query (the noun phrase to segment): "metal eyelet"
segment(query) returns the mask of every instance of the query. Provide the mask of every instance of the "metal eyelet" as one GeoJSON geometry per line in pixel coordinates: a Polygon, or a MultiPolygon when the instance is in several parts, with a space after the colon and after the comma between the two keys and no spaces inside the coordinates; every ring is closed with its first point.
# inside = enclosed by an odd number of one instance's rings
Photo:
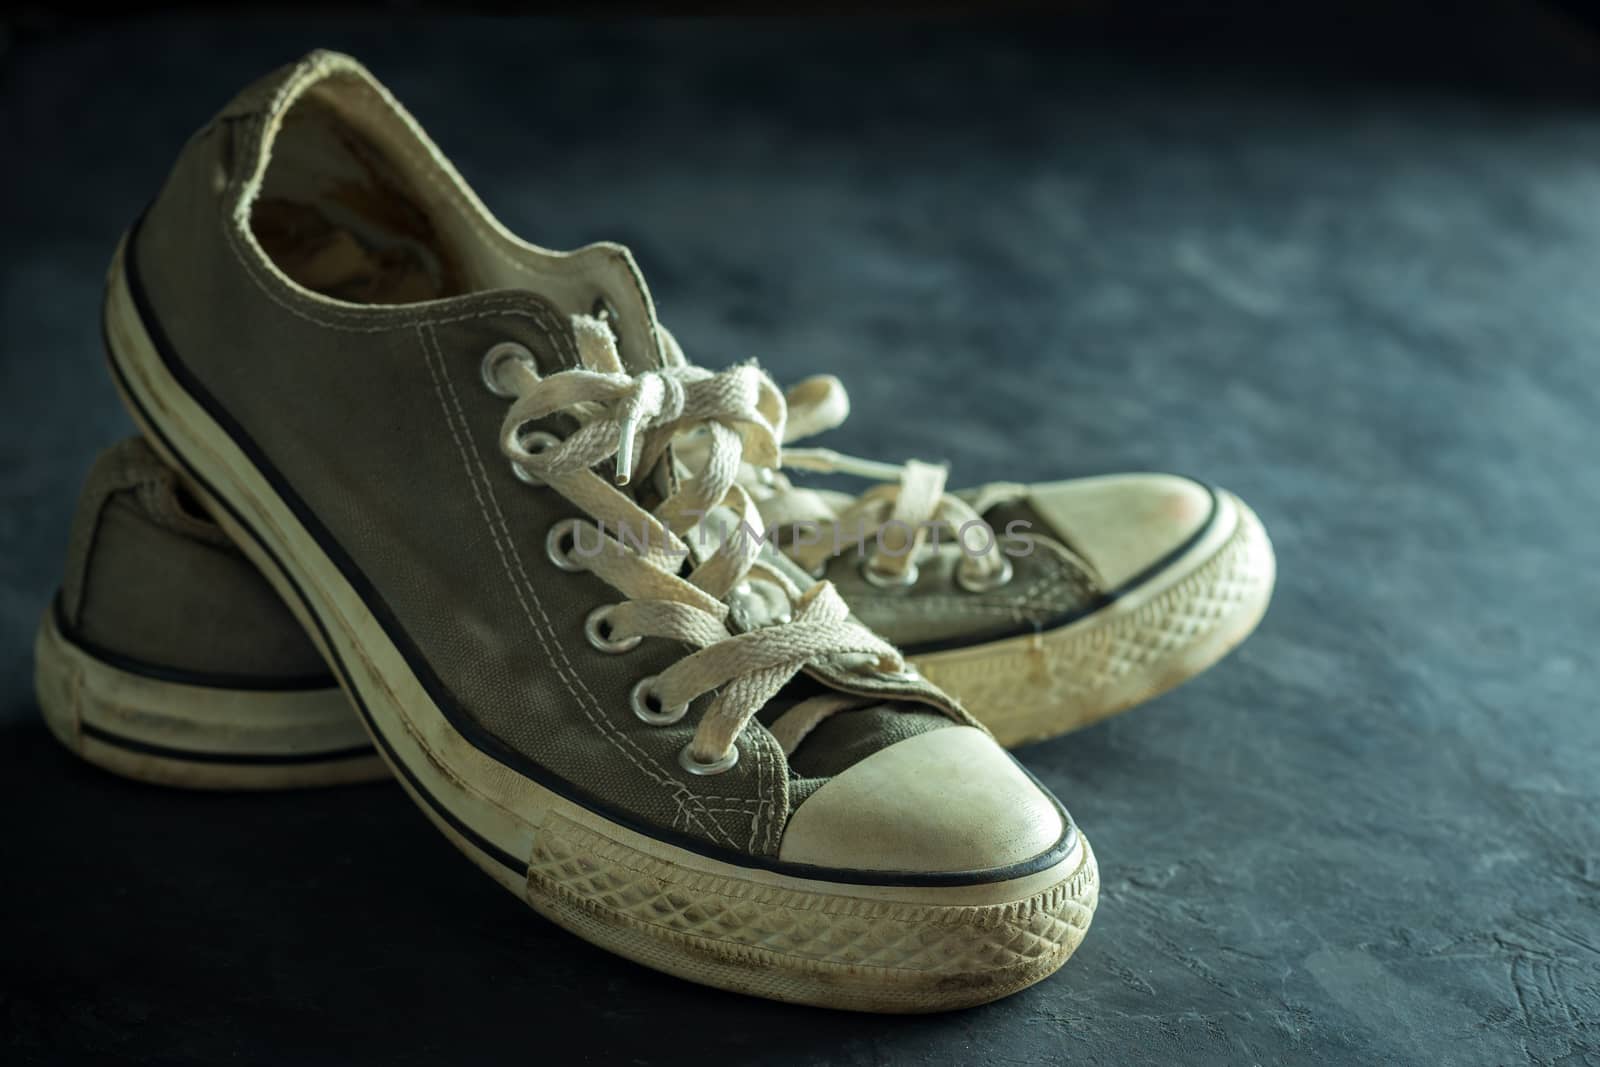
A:
{"type": "Polygon", "coordinates": [[[963,589],[972,593],[984,593],[1000,588],[1008,584],[1014,576],[1014,568],[1009,559],[1002,558],[1002,566],[996,571],[987,575],[972,574],[965,559],[956,569],[955,576],[957,584],[963,589]]]}
{"type": "Polygon", "coordinates": [[[590,644],[597,650],[611,654],[619,654],[634,650],[642,641],[642,636],[637,635],[621,639],[615,639],[608,636],[606,631],[609,629],[608,616],[614,605],[603,605],[590,612],[586,618],[584,626],[586,636],[590,644]]]}
{"type": "Polygon", "coordinates": [[[878,657],[870,653],[842,653],[834,657],[833,663],[841,669],[853,674],[868,678],[875,678],[906,682],[921,680],[922,676],[914,664],[904,661],[902,670],[888,671],[880,669],[878,657]]]}
{"type": "Polygon", "coordinates": [[[738,762],[739,750],[733,745],[725,755],[710,763],[701,763],[692,755],[692,743],[683,747],[679,753],[679,764],[686,770],[695,775],[706,776],[721,774],[734,766],[738,762]]]}
{"type": "MultiPolygon", "coordinates": [[[[537,455],[560,444],[562,440],[555,435],[544,431],[531,431],[519,436],[519,442],[524,451],[532,455],[537,455]]],[[[510,465],[515,476],[526,484],[540,488],[546,484],[542,479],[528,470],[521,464],[513,460],[510,465]]]]}
{"type": "Polygon", "coordinates": [[[572,558],[571,549],[577,546],[577,530],[585,525],[581,519],[569,518],[556,523],[549,531],[546,541],[547,556],[554,565],[561,570],[569,572],[580,572],[586,569],[582,563],[572,558]],[[570,547],[563,543],[571,540],[570,547]]]}
{"type": "Polygon", "coordinates": [[[652,675],[644,678],[635,684],[630,693],[630,703],[633,713],[642,721],[653,726],[663,726],[675,724],[681,720],[688,711],[688,704],[669,707],[661,704],[651,691],[651,686],[655,683],[657,676],[652,675]],[[653,700],[661,710],[653,709],[650,705],[653,700]]]}
{"type": "Polygon", "coordinates": [[[914,561],[909,563],[903,572],[896,574],[881,570],[874,565],[871,557],[862,560],[860,568],[861,576],[871,585],[878,588],[900,588],[912,586],[919,580],[919,567],[914,561]]]}
{"type": "Polygon", "coordinates": [[[517,394],[505,386],[500,377],[501,371],[508,360],[520,361],[531,370],[537,372],[537,362],[532,352],[520,343],[509,341],[504,341],[491,346],[483,356],[480,369],[483,382],[491,393],[505,399],[515,398],[517,394]]]}

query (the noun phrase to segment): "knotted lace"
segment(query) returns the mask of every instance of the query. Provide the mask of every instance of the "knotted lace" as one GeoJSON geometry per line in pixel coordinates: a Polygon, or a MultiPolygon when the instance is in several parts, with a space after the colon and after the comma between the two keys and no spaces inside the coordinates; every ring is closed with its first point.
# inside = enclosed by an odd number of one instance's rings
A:
{"type": "MultiPolygon", "coordinates": [[[[509,363],[503,381],[516,395],[502,425],[500,447],[515,465],[571,502],[595,521],[575,530],[567,562],[592,572],[619,592],[623,600],[607,610],[608,642],[621,646],[641,637],[667,638],[694,646],[694,651],[647,682],[650,695],[663,710],[683,709],[696,698],[716,690],[687,751],[698,765],[715,765],[733,755],[735,740],[754,715],[806,665],[841,656],[891,674],[906,670],[899,652],[849,617],[849,609],[830,582],[802,587],[760,557],[757,536],[726,536],[707,551],[702,520],[712,509],[726,509],[752,532],[761,529],[757,507],[738,479],[745,463],[771,468],[779,458],[786,413],[783,398],[769,378],[751,365],[716,373],[685,363],[637,375],[624,374],[609,328],[597,318],[573,317],[583,367],[543,377],[523,362],[509,363]],[[788,619],[735,634],[730,626],[729,596],[751,577],[779,586],[791,604],[788,619]],[[570,437],[536,451],[526,446],[528,424],[559,414],[571,415],[580,425],[570,437]],[[664,495],[651,511],[612,483],[630,480],[635,471],[656,473],[664,495]],[[693,464],[657,465],[675,439],[693,432],[704,440],[693,464]],[[616,459],[615,479],[605,479],[595,469],[616,459]]],[[[869,701],[834,692],[802,701],[784,715],[794,745],[816,718],[869,701]]]]}

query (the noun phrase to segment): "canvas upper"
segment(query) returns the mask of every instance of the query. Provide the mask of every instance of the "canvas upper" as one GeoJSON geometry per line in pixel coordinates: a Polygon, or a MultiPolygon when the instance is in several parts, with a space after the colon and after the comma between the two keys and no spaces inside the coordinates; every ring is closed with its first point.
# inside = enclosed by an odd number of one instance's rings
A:
{"type": "Polygon", "coordinates": [[[86,479],[72,523],[57,612],[62,629],[97,657],[144,673],[181,682],[247,686],[257,682],[277,686],[335,684],[323,660],[274,590],[179,484],[176,474],[139,438],[129,438],[100,453],[86,479]]]}

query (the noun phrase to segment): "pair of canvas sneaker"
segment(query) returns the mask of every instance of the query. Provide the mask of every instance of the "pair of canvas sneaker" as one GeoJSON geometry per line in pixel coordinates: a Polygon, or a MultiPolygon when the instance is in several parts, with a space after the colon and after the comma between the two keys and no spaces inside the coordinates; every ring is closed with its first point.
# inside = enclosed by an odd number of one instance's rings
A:
{"type": "Polygon", "coordinates": [[[136,779],[197,787],[278,789],[395,776],[431,821],[476,864],[542,914],[600,946],[684,978],[776,999],[865,1010],[930,1011],[991,1001],[1053,973],[1080,943],[1098,899],[1095,859],[1064,808],[1000,746],[1071,730],[1161,692],[1213,663],[1257,624],[1271,591],[1274,558],[1260,523],[1235,496],[1171,475],[1135,475],[947,492],[941,467],[871,465],[793,443],[841,421],[848,408],[837,381],[814,378],[783,394],[752,365],[713,373],[688,360],[662,325],[629,252],[613,243],[551,253],[508,234],[389,93],[350,57],[320,51],[251,85],[186,145],[165,185],[115,253],[103,313],[112,373],[143,435],[103,454],[83,490],[60,597],[42,623],[36,653],[38,698],[54,734],[88,760],[136,779]],[[836,468],[882,480],[857,497],[794,485],[784,470],[836,468]]]}

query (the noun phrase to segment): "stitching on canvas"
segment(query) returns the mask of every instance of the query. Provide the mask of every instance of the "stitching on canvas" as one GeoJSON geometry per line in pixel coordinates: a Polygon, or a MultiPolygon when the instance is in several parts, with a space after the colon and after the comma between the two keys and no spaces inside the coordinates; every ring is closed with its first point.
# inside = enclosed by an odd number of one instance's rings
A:
{"type": "Polygon", "coordinates": [[[461,435],[456,418],[466,419],[458,398],[443,369],[443,357],[430,326],[418,326],[430,375],[453,438],[473,486],[474,495],[523,610],[549,662],[592,726],[655,784],[669,789],[684,818],[698,826],[709,835],[720,835],[729,845],[735,842],[713,818],[710,828],[694,819],[685,802],[691,802],[696,811],[703,810],[703,802],[674,779],[659,773],[659,765],[635,745],[604,721],[598,702],[586,687],[554,637],[554,627],[528,577],[480,461],[473,455],[461,435]],[[450,388],[451,399],[447,403],[444,388],[450,388]],[[535,607],[544,625],[533,615],[535,607]],[[455,408],[455,418],[450,411],[452,402],[455,408]]]}

